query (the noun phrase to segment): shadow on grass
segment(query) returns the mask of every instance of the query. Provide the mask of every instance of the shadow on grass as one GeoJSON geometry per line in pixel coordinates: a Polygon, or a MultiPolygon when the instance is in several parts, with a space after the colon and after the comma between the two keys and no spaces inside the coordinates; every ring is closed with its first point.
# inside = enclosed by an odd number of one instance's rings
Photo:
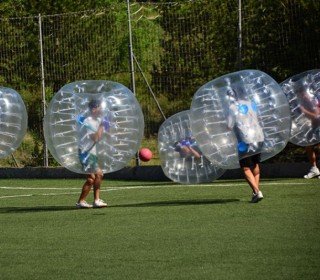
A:
{"type": "Polygon", "coordinates": [[[74,206],[38,206],[36,207],[12,207],[0,208],[0,214],[9,213],[23,213],[42,212],[61,211],[77,210],[81,210],[83,209],[78,209],[74,206]]]}
{"type": "Polygon", "coordinates": [[[148,202],[144,203],[128,204],[117,205],[109,206],[110,207],[151,207],[172,206],[177,206],[192,205],[221,204],[232,203],[241,201],[238,199],[202,199],[200,200],[180,200],[164,201],[148,202]]]}
{"type": "MultiPolygon", "coordinates": [[[[241,201],[238,199],[203,199],[199,200],[184,200],[162,201],[151,202],[131,204],[111,205],[106,208],[139,207],[150,207],[173,206],[195,205],[218,204],[222,204],[238,202],[241,201]]],[[[0,214],[15,213],[29,213],[46,212],[69,211],[73,210],[82,211],[89,211],[93,209],[79,209],[74,206],[38,206],[36,207],[10,207],[0,208],[0,214]]]]}

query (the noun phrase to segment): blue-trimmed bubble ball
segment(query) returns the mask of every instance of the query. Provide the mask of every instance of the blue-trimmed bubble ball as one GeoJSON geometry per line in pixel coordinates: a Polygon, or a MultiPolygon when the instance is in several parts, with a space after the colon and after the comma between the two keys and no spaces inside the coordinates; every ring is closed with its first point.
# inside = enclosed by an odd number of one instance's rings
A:
{"type": "Polygon", "coordinates": [[[197,143],[193,137],[190,127],[190,113],[188,109],[187,111],[183,111],[176,114],[167,119],[160,127],[158,133],[158,146],[162,169],[167,177],[173,181],[184,184],[189,184],[211,182],[221,176],[226,171],[213,165],[202,153],[197,143]]]}
{"type": "Polygon", "coordinates": [[[27,129],[27,113],[25,105],[19,93],[14,90],[10,88],[4,87],[0,87],[0,158],[4,158],[13,153],[20,145],[26,133],[27,129]]]}
{"type": "Polygon", "coordinates": [[[192,99],[191,110],[191,130],[204,155],[215,165],[225,169],[233,169],[239,167],[239,160],[255,154],[261,154],[261,159],[265,160],[280,152],[286,145],[289,139],[291,123],[289,105],[285,96],[279,85],[275,80],[265,73],[257,70],[244,70],[238,72],[227,74],[211,81],[199,88],[192,99]]]}
{"type": "Polygon", "coordinates": [[[290,106],[292,122],[291,131],[290,142],[299,146],[307,146],[319,143],[320,141],[320,69],[314,69],[293,76],[287,79],[280,84],[288,100],[290,106]]]}
{"type": "Polygon", "coordinates": [[[119,170],[126,166],[131,159],[135,156],[140,146],[143,135],[144,127],[144,120],[141,108],[133,93],[125,86],[117,82],[100,80],[89,80],[85,81],[77,81],[63,86],[53,97],[48,107],[44,120],[44,134],[48,148],[53,157],[63,166],[73,172],[87,174],[100,170],[104,173],[107,173],[119,170]]]}

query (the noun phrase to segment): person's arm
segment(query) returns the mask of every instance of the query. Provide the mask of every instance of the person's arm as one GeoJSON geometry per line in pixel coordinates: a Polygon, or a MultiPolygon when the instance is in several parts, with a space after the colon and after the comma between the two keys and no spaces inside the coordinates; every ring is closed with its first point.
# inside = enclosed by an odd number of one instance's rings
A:
{"type": "Polygon", "coordinates": [[[227,126],[229,130],[232,130],[235,124],[235,114],[234,116],[235,105],[231,105],[228,111],[230,112],[228,112],[227,121],[227,126]]]}
{"type": "Polygon", "coordinates": [[[201,156],[199,152],[192,148],[192,146],[190,146],[188,147],[190,152],[192,153],[194,157],[198,159],[202,157],[201,156]]]}
{"type": "Polygon", "coordinates": [[[309,118],[311,119],[315,119],[320,117],[320,115],[317,109],[317,112],[312,112],[308,110],[302,106],[300,106],[301,111],[309,118]]]}
{"type": "Polygon", "coordinates": [[[102,123],[101,123],[98,128],[97,132],[90,134],[90,136],[91,140],[95,142],[99,142],[101,140],[104,128],[102,123]]]}

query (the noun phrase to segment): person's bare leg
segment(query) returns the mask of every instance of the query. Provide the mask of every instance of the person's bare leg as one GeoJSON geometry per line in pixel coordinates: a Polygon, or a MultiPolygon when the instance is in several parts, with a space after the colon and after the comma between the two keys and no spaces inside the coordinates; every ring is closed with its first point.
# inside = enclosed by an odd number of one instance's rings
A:
{"type": "Polygon", "coordinates": [[[257,194],[259,191],[259,187],[256,182],[256,179],[252,171],[249,167],[243,167],[243,172],[246,180],[251,188],[253,192],[253,193],[257,194]]]}
{"type": "Polygon", "coordinates": [[[312,167],[317,167],[316,162],[316,154],[314,150],[314,146],[308,146],[305,148],[308,159],[312,167]]]}
{"type": "Polygon", "coordinates": [[[82,188],[82,191],[79,198],[78,203],[82,202],[80,201],[85,201],[86,197],[87,197],[95,181],[95,175],[93,174],[89,174],[88,173],[87,178],[82,188]]]}
{"type": "Polygon", "coordinates": [[[259,164],[255,164],[255,165],[252,170],[253,175],[255,179],[256,185],[259,191],[260,187],[260,168],[259,164]]]}
{"type": "Polygon", "coordinates": [[[96,172],[95,176],[94,185],[93,183],[94,193],[94,200],[96,201],[100,199],[100,187],[102,182],[103,176],[103,174],[101,170],[100,170],[96,172]]]}
{"type": "Polygon", "coordinates": [[[107,203],[100,199],[100,188],[102,181],[103,177],[103,173],[100,169],[99,171],[95,173],[95,179],[93,187],[94,187],[94,201],[93,206],[94,208],[98,208],[107,207],[107,203]]]}

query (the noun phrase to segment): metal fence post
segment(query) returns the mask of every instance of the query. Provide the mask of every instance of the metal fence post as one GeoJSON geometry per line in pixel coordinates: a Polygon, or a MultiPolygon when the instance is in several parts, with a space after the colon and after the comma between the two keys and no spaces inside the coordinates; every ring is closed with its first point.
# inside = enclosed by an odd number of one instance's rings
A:
{"type": "Polygon", "coordinates": [[[128,22],[129,42],[129,54],[130,66],[131,84],[131,88],[133,93],[136,94],[135,89],[135,82],[134,63],[133,53],[132,38],[132,34],[131,19],[130,4],[130,0],[127,0],[127,4],[128,22]]]}
{"type": "MultiPolygon", "coordinates": [[[[43,49],[43,45],[42,26],[42,21],[41,14],[39,14],[39,21],[38,19],[39,25],[39,36],[40,56],[41,76],[41,85],[42,99],[42,103],[43,117],[45,116],[46,112],[46,105],[45,86],[44,66],[43,49]]],[[[49,163],[48,162],[48,150],[47,145],[45,139],[43,139],[44,146],[44,156],[43,154],[44,160],[44,166],[47,167],[48,167],[49,163]]],[[[42,124],[43,126],[43,121],[42,124]]]]}
{"type": "MultiPolygon", "coordinates": [[[[134,63],[134,58],[132,42],[132,36],[131,19],[130,4],[130,0],[127,0],[127,5],[128,23],[129,41],[129,55],[130,67],[131,85],[131,89],[134,95],[136,95],[135,82],[134,63]]],[[[136,156],[136,166],[139,166],[140,164],[139,156],[137,154],[136,156]]]]}
{"type": "Polygon", "coordinates": [[[242,68],[242,4],[241,0],[238,0],[238,65],[240,71],[242,68]]]}

